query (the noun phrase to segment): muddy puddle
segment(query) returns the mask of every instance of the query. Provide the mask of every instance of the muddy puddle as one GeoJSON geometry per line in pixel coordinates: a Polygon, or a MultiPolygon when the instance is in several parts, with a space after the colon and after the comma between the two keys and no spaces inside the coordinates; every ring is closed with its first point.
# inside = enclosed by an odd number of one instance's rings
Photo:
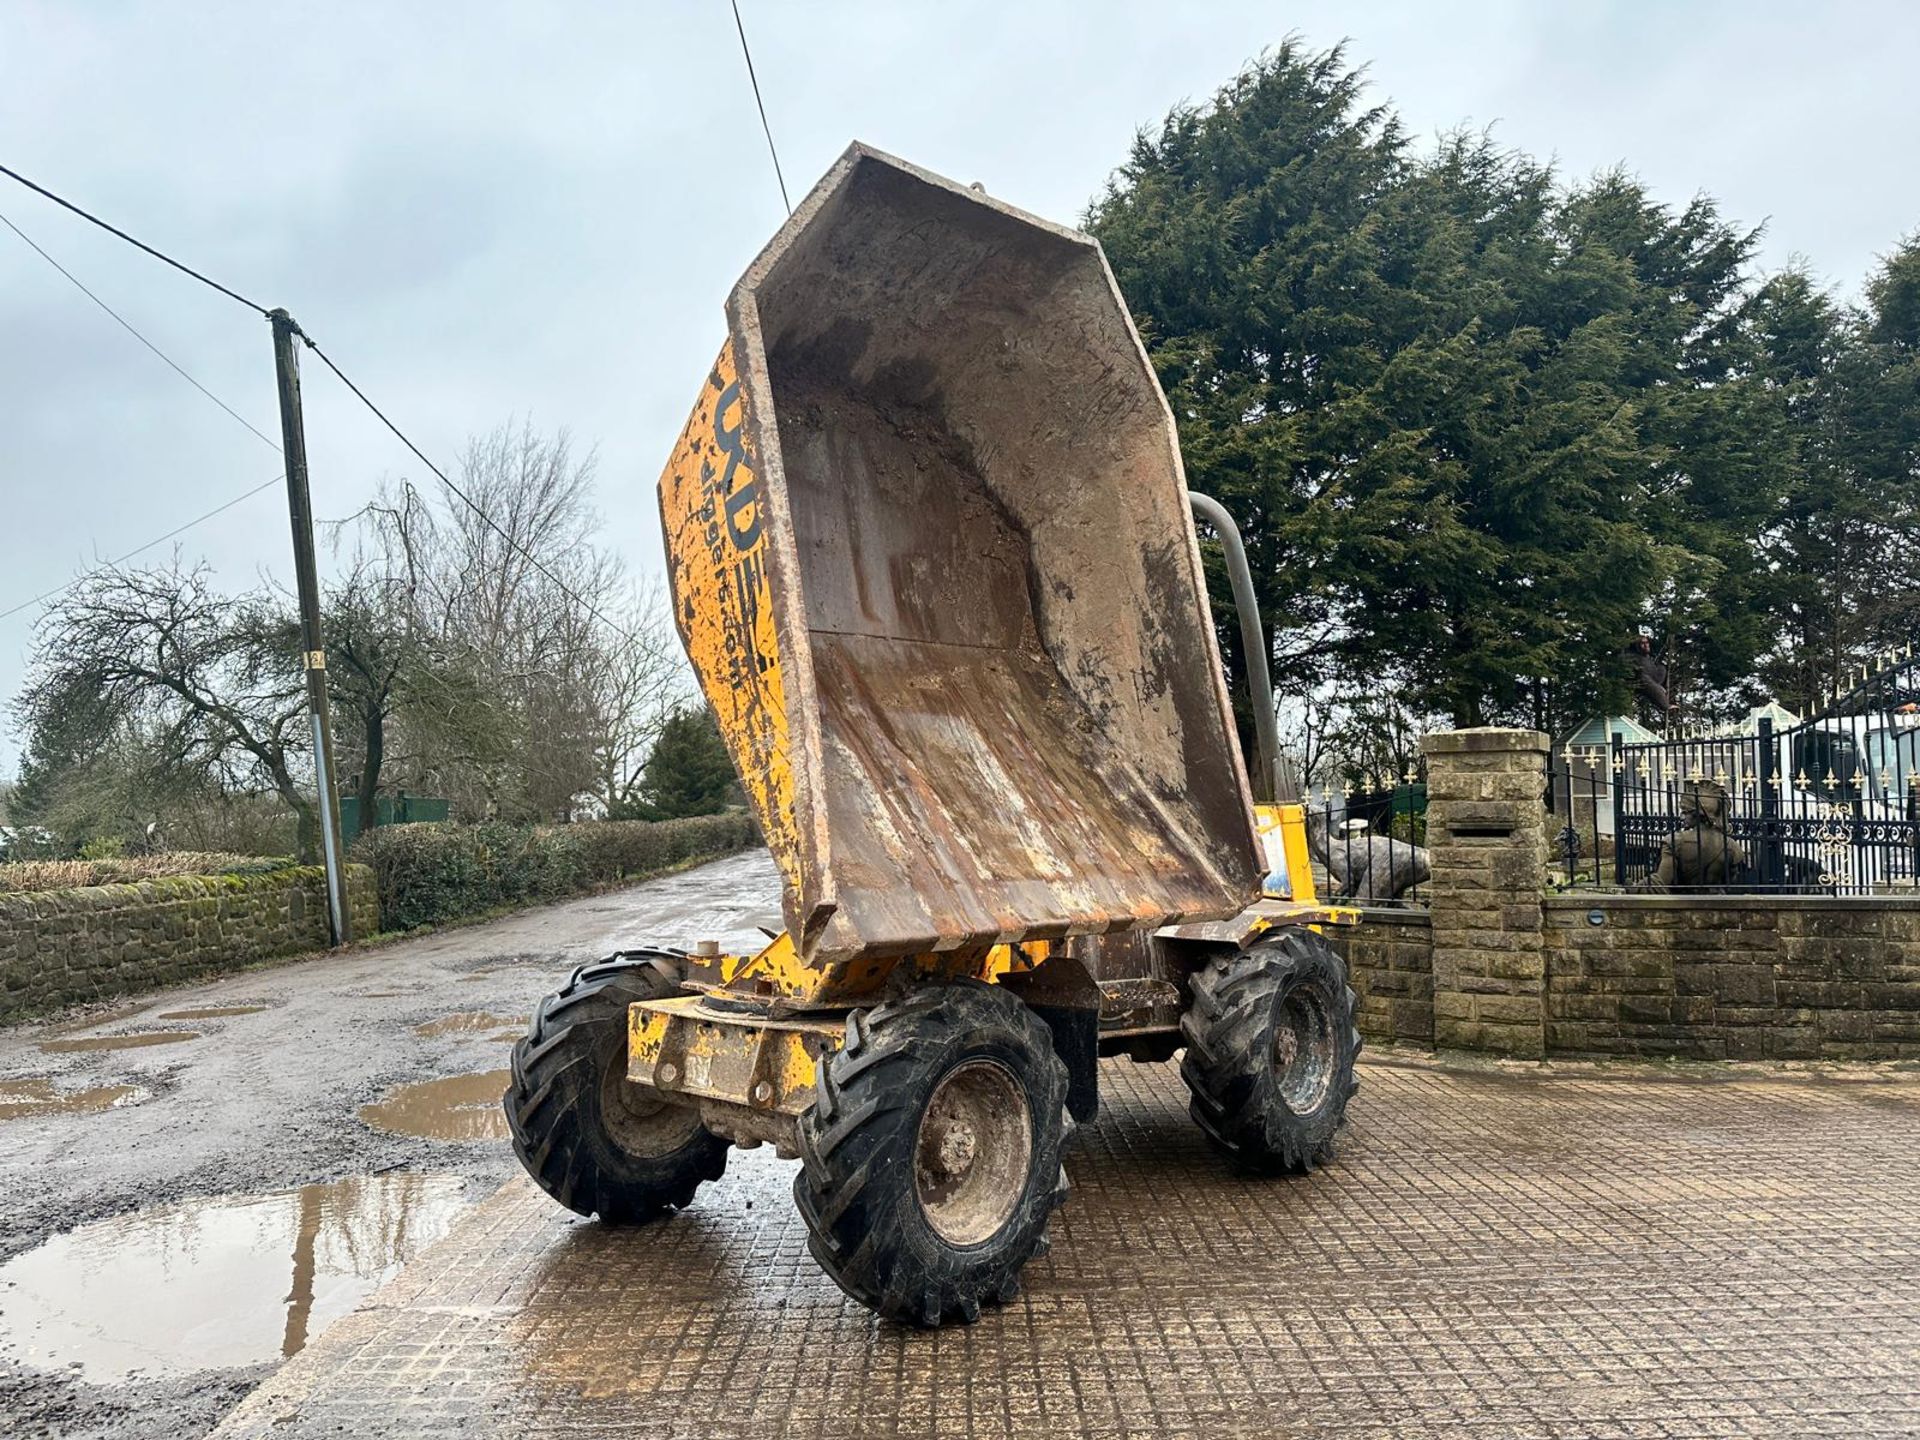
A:
{"type": "Polygon", "coordinates": [[[292,1355],[355,1306],[409,1259],[444,1234],[463,1205],[461,1177],[391,1172],[266,1194],[199,1199],[97,1222],[60,1235],[0,1266],[0,1354],[41,1369],[68,1370],[95,1384],[117,1384],[136,1377],[255,1365],[292,1355]]]}
{"type": "Polygon", "coordinates": [[[60,1054],[142,1048],[182,1043],[200,1038],[199,1032],[190,1031],[158,1031],[118,1035],[46,1040],[39,1042],[38,1047],[43,1053],[60,1054]]]}
{"type": "Polygon", "coordinates": [[[248,1004],[199,1008],[192,1008],[160,1013],[156,1018],[162,1021],[199,1021],[260,1013],[268,1009],[266,1005],[248,1004]]]}
{"type": "Polygon", "coordinates": [[[487,1141],[507,1139],[508,1129],[500,1101],[510,1078],[505,1069],[453,1076],[396,1087],[376,1102],[360,1107],[359,1118],[374,1128],[405,1136],[455,1141],[487,1141]]]}
{"type": "Polygon", "coordinates": [[[150,1007],[151,1002],[124,1002],[108,1009],[66,1019],[43,1027],[40,1032],[44,1037],[55,1037],[120,1022],[146,1012],[150,1007]]]}
{"type": "Polygon", "coordinates": [[[454,1034],[474,1033],[521,1026],[524,1022],[513,1016],[481,1011],[468,1011],[448,1015],[414,1027],[414,1033],[422,1037],[431,1038],[454,1034]]]}
{"type": "Polygon", "coordinates": [[[0,1121],[49,1115],[66,1115],[95,1113],[143,1098],[145,1093],[131,1085],[110,1085],[62,1092],[50,1079],[41,1076],[15,1079],[0,1080],[0,1121]]]}

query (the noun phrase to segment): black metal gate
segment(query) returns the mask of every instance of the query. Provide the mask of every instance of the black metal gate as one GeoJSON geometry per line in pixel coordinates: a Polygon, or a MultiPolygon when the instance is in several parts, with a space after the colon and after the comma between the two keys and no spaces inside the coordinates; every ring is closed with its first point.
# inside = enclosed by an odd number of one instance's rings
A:
{"type": "MultiPolygon", "coordinates": [[[[1911,891],[1920,877],[1920,664],[1910,647],[1883,657],[1807,719],[1778,728],[1767,716],[1742,732],[1696,729],[1655,742],[1633,743],[1616,733],[1603,762],[1588,765],[1597,877],[1631,888],[1861,895],[1911,891]],[[1611,812],[1610,843],[1599,834],[1602,817],[1611,812]]],[[[1561,838],[1570,877],[1582,837],[1571,820],[1561,838]]],[[[1577,781],[1570,764],[1563,777],[1569,812],[1574,811],[1577,781]]]]}

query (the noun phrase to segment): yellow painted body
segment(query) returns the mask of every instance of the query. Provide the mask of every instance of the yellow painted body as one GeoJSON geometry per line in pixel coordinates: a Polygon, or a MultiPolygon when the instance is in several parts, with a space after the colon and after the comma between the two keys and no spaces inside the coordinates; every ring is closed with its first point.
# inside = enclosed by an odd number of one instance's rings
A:
{"type": "Polygon", "coordinates": [[[1003,958],[1011,947],[934,953],[909,957],[869,957],[827,967],[811,965],[800,955],[789,934],[784,931],[753,953],[728,954],[695,963],[689,978],[697,987],[726,990],[730,995],[781,1001],[794,1008],[829,1009],[869,1002],[893,969],[905,964],[930,979],[989,978],[1008,969],[1003,958]]]}
{"type": "MultiPolygon", "coordinates": [[[[723,344],[658,484],[676,627],[790,894],[797,883],[804,848],[797,831],[791,741],[768,569],[769,537],[732,342],[723,344]]],[[[931,978],[971,977],[988,980],[1044,961],[1051,942],[970,947],[906,957],[864,957],[826,967],[808,963],[787,932],[753,954],[726,955],[699,966],[699,983],[818,1009],[867,1001],[893,968],[904,963],[931,978]]],[[[1337,912],[1317,906],[1301,805],[1258,805],[1257,828],[1270,876],[1285,876],[1287,889],[1272,890],[1238,922],[1248,935],[1284,923],[1338,923],[1337,912]]],[[[636,1045],[662,1037],[635,1028],[636,1045]]],[[[653,1007],[662,1026],[667,1012],[653,1007]]]]}
{"type": "Polygon", "coordinates": [[[1282,899],[1310,905],[1315,901],[1316,893],[1306,835],[1305,808],[1299,804],[1262,804],[1255,806],[1256,826],[1266,860],[1269,882],[1266,892],[1269,898],[1282,899]],[[1272,883],[1274,876],[1284,877],[1285,884],[1276,890],[1272,883]]]}
{"type": "MultiPolygon", "coordinates": [[[[630,1006],[627,1079],[689,1101],[720,1102],[774,1117],[797,1117],[813,1102],[820,1064],[843,1042],[846,1011],[785,1010],[819,990],[820,973],[802,961],[784,932],[752,955],[730,954],[696,962],[690,976],[692,994],[630,1006]],[[764,996],[766,1008],[748,1012],[733,1007],[745,996],[764,996]],[[717,1009],[709,999],[724,994],[730,1008],[717,1009]]],[[[1245,945],[1278,927],[1358,924],[1357,909],[1263,898],[1235,919],[1167,928],[1159,933],[1167,939],[1245,945]]],[[[1054,942],[1029,942],[977,951],[964,973],[987,982],[1037,968],[1053,954],[1054,942]]],[[[901,962],[953,976],[953,956],[925,956],[901,962]]]]}
{"type": "Polygon", "coordinates": [[[732,346],[724,343],[659,482],[659,498],[676,625],[690,661],[740,775],[750,803],[789,888],[796,883],[801,846],[796,834],[790,737],[767,570],[769,539],[732,346]]]}

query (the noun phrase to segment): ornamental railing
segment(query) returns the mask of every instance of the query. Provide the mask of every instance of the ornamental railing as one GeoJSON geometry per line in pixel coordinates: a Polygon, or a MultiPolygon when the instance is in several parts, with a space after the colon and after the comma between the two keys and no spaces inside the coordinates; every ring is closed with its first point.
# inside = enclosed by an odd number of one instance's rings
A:
{"type": "Polygon", "coordinates": [[[1743,729],[1691,730],[1658,741],[1633,742],[1616,733],[1608,746],[1558,753],[1550,777],[1554,813],[1563,822],[1554,838],[1555,862],[1566,884],[1610,884],[1632,889],[1853,895],[1912,892],[1920,882],[1920,666],[1911,646],[1882,656],[1804,720],[1780,726],[1765,714],[1743,729]]]}

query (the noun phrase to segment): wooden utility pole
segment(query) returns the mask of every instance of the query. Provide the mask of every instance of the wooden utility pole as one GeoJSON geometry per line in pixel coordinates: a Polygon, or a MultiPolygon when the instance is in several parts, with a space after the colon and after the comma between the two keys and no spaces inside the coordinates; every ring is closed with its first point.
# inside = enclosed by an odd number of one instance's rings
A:
{"type": "Polygon", "coordinates": [[[342,945],[352,940],[329,721],[325,660],[295,340],[300,328],[285,309],[274,309],[268,316],[272,326],[288,498],[293,540],[304,669],[313,746],[330,930],[333,944],[342,945]]]}

